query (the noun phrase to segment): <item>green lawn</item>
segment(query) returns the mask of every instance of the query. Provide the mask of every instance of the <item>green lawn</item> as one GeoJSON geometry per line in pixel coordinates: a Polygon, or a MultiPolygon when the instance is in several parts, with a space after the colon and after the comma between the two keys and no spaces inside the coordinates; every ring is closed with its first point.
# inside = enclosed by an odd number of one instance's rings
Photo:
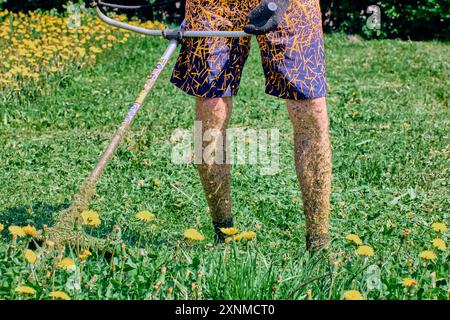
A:
{"type": "Polygon", "coordinates": [[[195,102],[169,83],[170,73],[167,69],[102,178],[91,207],[101,214],[102,226],[92,234],[107,235],[115,224],[121,227],[122,239],[114,242],[117,248],[113,257],[95,251],[86,262],[77,261],[74,273],[55,268],[55,261],[62,257],[76,257],[75,248],[67,248],[64,254],[53,250],[38,250],[40,257],[32,267],[22,259],[26,240],[12,241],[7,229],[8,225],[51,224],[59,211],[69,205],[78,188],[87,176],[143,84],[165,46],[163,41],[136,36],[100,56],[95,66],[69,75],[50,85],[49,93],[41,97],[23,96],[14,100],[2,93],[0,103],[0,182],[0,223],[6,225],[0,236],[0,299],[20,298],[13,289],[20,285],[28,285],[38,290],[34,298],[46,299],[51,290],[63,290],[75,299],[229,299],[341,299],[345,290],[358,289],[367,299],[448,299],[450,290],[448,248],[445,252],[432,248],[432,240],[438,236],[448,242],[449,232],[437,233],[431,229],[432,222],[449,222],[448,163],[449,128],[450,48],[449,43],[351,40],[341,34],[326,37],[329,88],[329,103],[334,166],[331,230],[333,238],[331,254],[337,263],[330,265],[324,255],[309,257],[305,251],[304,220],[292,158],[292,131],[283,102],[265,95],[262,69],[255,42],[244,72],[241,90],[236,100],[231,125],[243,128],[280,128],[280,172],[273,176],[260,176],[258,166],[234,165],[232,182],[235,222],[241,230],[257,231],[257,239],[214,247],[210,219],[199,179],[193,165],[172,165],[170,136],[176,128],[192,128],[195,102]],[[374,257],[365,258],[355,255],[356,246],[344,238],[353,232],[376,251],[374,257]],[[195,227],[207,237],[205,241],[192,244],[183,239],[184,229],[195,227]],[[152,211],[158,219],[150,223],[138,222],[133,215],[144,209],[152,211]],[[430,262],[418,257],[422,250],[434,250],[438,258],[430,262]],[[405,276],[417,280],[417,287],[406,288],[401,285],[405,276]],[[411,232],[405,239],[402,235],[408,228],[411,232]],[[124,251],[119,248],[122,241],[127,245],[124,251]]]}

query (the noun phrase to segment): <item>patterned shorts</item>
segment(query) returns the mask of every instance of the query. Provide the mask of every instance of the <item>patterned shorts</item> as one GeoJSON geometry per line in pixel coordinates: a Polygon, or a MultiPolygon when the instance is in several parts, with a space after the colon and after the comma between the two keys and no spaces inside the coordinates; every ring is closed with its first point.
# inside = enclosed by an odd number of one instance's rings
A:
{"type": "MultiPolygon", "coordinates": [[[[266,83],[266,93],[275,96],[285,99],[298,100],[322,97],[326,96],[325,66],[320,6],[318,0],[291,0],[290,5],[278,29],[268,34],[257,37],[261,54],[266,83]]],[[[182,48],[172,75],[171,82],[190,95],[208,98],[231,96],[237,94],[244,64],[248,56],[250,47],[250,37],[243,38],[187,38],[183,41],[182,48]]],[[[251,9],[259,4],[261,0],[187,0],[185,30],[241,31],[248,22],[247,16],[251,9]]]]}

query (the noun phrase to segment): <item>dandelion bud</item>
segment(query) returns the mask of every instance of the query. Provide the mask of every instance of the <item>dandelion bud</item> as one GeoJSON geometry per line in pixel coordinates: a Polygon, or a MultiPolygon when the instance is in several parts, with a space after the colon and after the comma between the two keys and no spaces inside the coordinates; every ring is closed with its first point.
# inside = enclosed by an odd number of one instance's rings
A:
{"type": "Polygon", "coordinates": [[[403,231],[403,237],[405,238],[409,236],[411,232],[411,230],[409,229],[407,229],[403,231]]]}
{"type": "Polygon", "coordinates": [[[436,272],[432,272],[430,275],[432,286],[432,288],[436,288],[436,272]]]}
{"type": "Polygon", "coordinates": [[[334,267],[337,268],[340,266],[340,262],[342,261],[338,260],[334,260],[333,263],[334,267]]]}

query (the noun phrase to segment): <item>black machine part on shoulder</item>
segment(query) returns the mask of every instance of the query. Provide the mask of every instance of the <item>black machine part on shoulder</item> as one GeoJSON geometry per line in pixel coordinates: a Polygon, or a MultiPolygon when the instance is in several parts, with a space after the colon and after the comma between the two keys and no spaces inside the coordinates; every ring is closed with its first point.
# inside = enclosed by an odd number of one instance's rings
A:
{"type": "Polygon", "coordinates": [[[244,32],[251,34],[260,35],[268,33],[277,29],[289,5],[290,0],[264,0],[251,11],[248,17],[250,22],[244,28],[244,32]]]}

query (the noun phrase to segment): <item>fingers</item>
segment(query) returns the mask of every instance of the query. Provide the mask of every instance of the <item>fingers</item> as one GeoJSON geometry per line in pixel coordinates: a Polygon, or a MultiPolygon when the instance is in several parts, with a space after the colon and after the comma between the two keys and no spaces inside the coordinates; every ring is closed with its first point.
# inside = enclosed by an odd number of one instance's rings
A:
{"type": "Polygon", "coordinates": [[[271,18],[267,20],[267,22],[262,26],[256,26],[253,24],[249,24],[244,27],[244,31],[249,34],[260,35],[262,35],[268,33],[277,29],[278,25],[278,24],[274,18],[271,18]]]}
{"type": "Polygon", "coordinates": [[[252,10],[250,12],[248,15],[248,19],[252,22],[259,19],[262,14],[263,14],[265,6],[261,5],[259,5],[252,10]]]}

